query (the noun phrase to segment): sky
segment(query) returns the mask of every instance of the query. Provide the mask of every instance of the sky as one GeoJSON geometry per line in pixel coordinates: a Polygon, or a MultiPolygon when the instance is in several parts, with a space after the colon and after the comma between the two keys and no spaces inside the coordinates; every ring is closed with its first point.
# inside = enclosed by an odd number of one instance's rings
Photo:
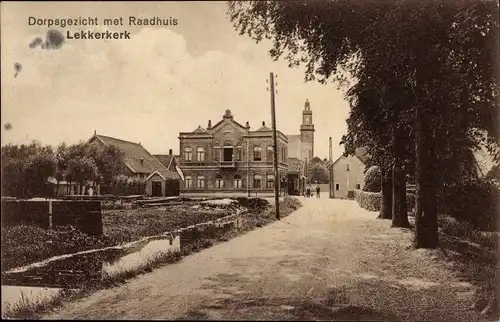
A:
{"type": "Polygon", "coordinates": [[[257,129],[264,122],[271,124],[270,93],[266,82],[271,71],[277,75],[276,115],[277,129],[286,134],[299,134],[305,99],[310,101],[315,129],[315,155],[324,158],[328,156],[330,136],[333,142],[333,160],[342,154],[344,148],[338,144],[345,130],[350,107],[334,83],[323,85],[316,82],[304,83],[304,67],[290,68],[285,60],[272,61],[268,53],[271,43],[257,43],[245,35],[239,35],[226,15],[228,5],[224,2],[105,2],[1,2],[1,95],[2,145],[29,143],[34,140],[55,146],[62,142],[70,144],[88,140],[95,131],[100,134],[140,143],[152,154],[161,154],[179,150],[178,132],[194,131],[199,125],[206,127],[209,119],[214,124],[221,120],[225,110],[230,109],[235,120],[242,124],[248,121],[252,129],[257,129]],[[131,32],[131,39],[111,40],[67,39],[60,49],[29,48],[29,44],[38,36],[44,38],[49,28],[45,26],[28,25],[29,16],[41,19],[96,17],[101,21],[101,26],[74,26],[56,29],[64,34],[81,30],[131,32]],[[177,19],[178,24],[158,27],[128,26],[103,26],[102,19],[124,17],[125,23],[129,16],[149,18],[156,17],[177,19]],[[16,77],[15,63],[22,65],[16,77]]]}

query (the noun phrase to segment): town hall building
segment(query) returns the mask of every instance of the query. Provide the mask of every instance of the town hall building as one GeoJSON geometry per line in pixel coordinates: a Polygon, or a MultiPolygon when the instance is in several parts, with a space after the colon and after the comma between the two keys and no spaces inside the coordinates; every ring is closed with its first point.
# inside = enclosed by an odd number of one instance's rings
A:
{"type": "MultiPolygon", "coordinates": [[[[185,176],[179,192],[184,196],[229,195],[273,195],[275,180],[273,164],[273,137],[272,129],[263,122],[261,127],[252,131],[248,121],[244,126],[235,120],[230,110],[226,110],[221,121],[212,126],[210,119],[206,128],[200,126],[191,132],[183,132],[179,133],[180,151],[179,165],[185,176]]],[[[278,160],[278,178],[281,189],[291,194],[299,194],[304,186],[304,165],[314,157],[314,128],[310,103],[306,101],[302,116],[302,122],[299,135],[285,135],[277,130],[278,160]]]]}
{"type": "MultiPolygon", "coordinates": [[[[183,132],[179,133],[180,147],[180,167],[184,174],[184,180],[180,192],[182,196],[211,195],[271,195],[274,191],[275,178],[273,164],[273,130],[263,122],[261,127],[252,131],[248,122],[243,126],[235,120],[230,110],[226,110],[221,121],[212,126],[210,119],[207,128],[199,127],[191,132],[183,132]]],[[[278,160],[278,180],[286,182],[287,164],[287,137],[277,130],[278,160]]]]}

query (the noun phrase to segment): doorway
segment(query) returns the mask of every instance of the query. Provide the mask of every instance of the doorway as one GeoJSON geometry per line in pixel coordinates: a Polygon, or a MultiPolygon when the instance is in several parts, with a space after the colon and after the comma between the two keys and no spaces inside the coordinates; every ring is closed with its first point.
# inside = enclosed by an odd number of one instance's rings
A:
{"type": "Polygon", "coordinates": [[[152,184],[152,196],[155,197],[161,197],[162,195],[162,186],[161,182],[155,181],[153,181],[152,184]]]}

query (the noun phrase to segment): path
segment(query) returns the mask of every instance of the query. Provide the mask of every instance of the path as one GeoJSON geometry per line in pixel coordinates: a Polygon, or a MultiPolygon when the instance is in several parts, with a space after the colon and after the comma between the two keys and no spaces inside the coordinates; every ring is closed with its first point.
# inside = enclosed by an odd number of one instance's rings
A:
{"type": "Polygon", "coordinates": [[[460,281],[442,262],[432,259],[427,252],[410,250],[412,233],[401,229],[390,229],[388,221],[375,219],[376,214],[362,210],[352,201],[322,199],[303,199],[304,207],[283,220],[187,257],[178,263],[169,265],[137,278],[122,286],[112,289],[100,291],[81,301],[68,304],[58,312],[46,318],[83,319],[313,319],[335,319],[447,320],[478,321],[476,313],[469,310],[474,289],[470,284],[460,281]]]}

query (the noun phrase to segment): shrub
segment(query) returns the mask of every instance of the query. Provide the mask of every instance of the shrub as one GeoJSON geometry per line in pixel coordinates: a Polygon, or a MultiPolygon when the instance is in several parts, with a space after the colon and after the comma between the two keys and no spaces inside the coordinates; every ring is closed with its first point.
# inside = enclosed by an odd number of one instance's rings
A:
{"type": "Polygon", "coordinates": [[[371,192],[359,190],[354,190],[354,198],[359,205],[361,207],[369,211],[378,211],[380,210],[381,200],[381,194],[377,192],[371,192]]]}
{"type": "Polygon", "coordinates": [[[240,204],[240,205],[249,209],[255,210],[256,212],[260,212],[269,205],[268,201],[264,199],[255,197],[237,197],[235,198],[240,204]]]}
{"type": "Polygon", "coordinates": [[[381,190],[381,171],[379,167],[377,166],[372,166],[366,171],[364,184],[363,191],[372,192],[380,192],[381,190]]]}
{"type": "MultiPolygon", "coordinates": [[[[354,198],[359,205],[363,208],[369,211],[379,211],[381,204],[381,193],[377,192],[371,192],[359,190],[354,190],[354,198]]],[[[412,193],[407,193],[406,197],[407,207],[407,211],[410,211],[415,208],[416,196],[412,193]]]]}

